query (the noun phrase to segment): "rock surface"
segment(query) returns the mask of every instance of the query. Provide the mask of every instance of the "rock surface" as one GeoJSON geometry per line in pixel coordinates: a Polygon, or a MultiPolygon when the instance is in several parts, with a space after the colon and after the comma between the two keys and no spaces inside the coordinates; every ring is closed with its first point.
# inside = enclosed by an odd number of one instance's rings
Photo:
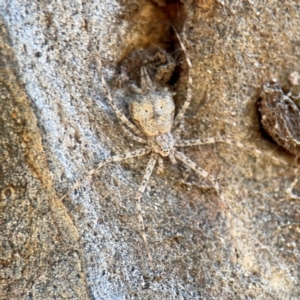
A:
{"type": "Polygon", "coordinates": [[[1,162],[0,183],[0,299],[266,299],[299,299],[300,184],[294,181],[297,175],[294,159],[261,133],[256,104],[264,84],[274,78],[286,89],[298,94],[298,86],[289,87],[289,74],[299,70],[300,42],[300,8],[295,1],[187,1],[183,3],[176,1],[62,1],[12,0],[0,2],[1,33],[0,56],[1,112],[0,158],[1,162]],[[200,146],[181,149],[184,153],[218,180],[231,210],[231,218],[225,212],[225,208],[210,183],[179,163],[174,166],[166,159],[164,174],[153,173],[142,201],[148,240],[154,261],[154,270],[150,271],[141,233],[134,198],[147,163],[147,157],[107,165],[91,180],[84,180],[80,188],[71,191],[73,184],[105,157],[143,147],[127,137],[105,98],[97,65],[100,54],[104,68],[104,74],[117,105],[127,115],[131,91],[126,90],[118,72],[120,65],[137,49],[160,47],[174,57],[176,64],[173,86],[177,108],[185,98],[188,69],[170,29],[171,21],[181,33],[193,66],[192,102],[186,116],[181,139],[225,136],[248,147],[260,150],[263,155],[225,144],[200,146]],[[67,191],[69,196],[61,199],[67,191]]]}

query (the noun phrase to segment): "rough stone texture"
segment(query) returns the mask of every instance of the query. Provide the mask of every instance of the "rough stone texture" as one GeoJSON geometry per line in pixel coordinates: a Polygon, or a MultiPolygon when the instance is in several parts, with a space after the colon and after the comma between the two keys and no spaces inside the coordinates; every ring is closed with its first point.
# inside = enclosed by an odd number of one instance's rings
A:
{"type": "MultiPolygon", "coordinates": [[[[256,105],[263,84],[276,77],[286,87],[290,72],[299,71],[300,41],[300,8],[296,1],[186,1],[183,7],[176,1],[166,6],[166,1],[71,1],[3,0],[0,4],[0,15],[5,25],[1,30],[1,193],[0,299],[299,299],[300,254],[299,250],[300,222],[299,208],[300,186],[295,184],[292,196],[286,193],[296,175],[295,169],[275,162],[271,155],[293,165],[294,159],[261,134],[256,105]],[[193,95],[191,107],[188,111],[182,138],[203,138],[222,134],[265,153],[261,156],[226,145],[211,145],[183,149],[184,153],[216,177],[232,210],[232,220],[225,217],[224,208],[208,182],[180,164],[172,165],[166,160],[164,175],[154,173],[142,201],[147,232],[155,267],[153,272],[149,270],[133,199],[147,162],[147,157],[106,166],[92,181],[84,181],[83,187],[60,202],[62,195],[97,162],[113,153],[121,153],[141,146],[126,137],[105,99],[96,67],[97,55],[101,54],[105,74],[117,104],[127,114],[130,97],[115,84],[117,65],[135,49],[158,45],[168,50],[170,19],[185,31],[187,50],[193,64],[193,95]],[[19,78],[10,64],[17,67],[19,78]],[[5,40],[6,29],[11,40],[5,40]]],[[[183,83],[174,86],[177,93],[176,104],[180,105],[185,92],[183,83]]],[[[183,62],[178,74],[180,82],[186,82],[187,68],[183,62]]]]}
{"type": "Polygon", "coordinates": [[[42,144],[40,130],[37,124],[37,119],[22,85],[16,75],[16,62],[7,35],[6,27],[0,22],[0,126],[1,130],[0,147],[1,168],[0,177],[0,299],[68,299],[87,299],[87,287],[84,273],[82,252],[78,244],[79,237],[78,232],[63,204],[58,199],[52,184],[53,180],[49,170],[42,144]]]}

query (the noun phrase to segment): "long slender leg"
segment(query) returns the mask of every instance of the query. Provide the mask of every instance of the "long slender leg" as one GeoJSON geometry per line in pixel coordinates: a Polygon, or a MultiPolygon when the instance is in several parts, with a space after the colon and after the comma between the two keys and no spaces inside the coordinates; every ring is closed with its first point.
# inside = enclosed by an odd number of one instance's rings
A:
{"type": "Polygon", "coordinates": [[[157,160],[157,154],[153,153],[147,165],[144,176],[142,180],[142,182],[136,194],[135,198],[138,214],[139,221],[142,227],[142,232],[141,234],[144,241],[149,261],[150,267],[152,270],[153,268],[153,261],[148,242],[146,235],[145,227],[143,218],[142,214],[141,201],[140,202],[142,195],[143,194],[153,171],[155,164],[157,160]]]}
{"type": "Polygon", "coordinates": [[[194,162],[187,157],[182,153],[178,151],[174,151],[174,155],[177,159],[181,161],[199,174],[203,177],[206,178],[208,178],[217,192],[221,200],[226,207],[229,212],[230,210],[230,208],[226,201],[226,200],[222,191],[217,181],[214,176],[211,175],[206,171],[200,167],[194,162]]]}
{"type": "Polygon", "coordinates": [[[102,68],[102,62],[100,56],[98,60],[99,71],[103,88],[108,100],[116,115],[124,125],[131,129],[136,135],[141,136],[142,134],[140,130],[124,116],[124,115],[118,108],[115,104],[113,100],[106,82],[103,75],[102,68]]]}
{"type": "Polygon", "coordinates": [[[152,91],[156,90],[155,89],[155,87],[148,73],[146,68],[143,65],[141,68],[141,88],[143,92],[146,92],[147,90],[148,89],[152,91]]]}
{"type": "Polygon", "coordinates": [[[122,126],[122,127],[128,136],[134,140],[142,144],[147,144],[147,140],[143,138],[136,136],[130,132],[128,128],[124,126],[122,126]]]}
{"type": "Polygon", "coordinates": [[[175,118],[173,125],[173,128],[175,128],[179,123],[183,117],[188,107],[189,107],[192,95],[191,87],[192,85],[192,72],[193,74],[192,64],[189,57],[188,56],[186,48],[183,42],[182,41],[180,36],[174,26],[173,27],[174,31],[177,37],[183,51],[185,55],[187,63],[189,68],[188,77],[188,83],[187,94],[186,99],[175,118]]]}
{"type": "Polygon", "coordinates": [[[164,170],[163,160],[161,156],[158,156],[158,165],[157,174],[161,174],[165,171],[164,170]]]}
{"type": "MultiPolygon", "coordinates": [[[[175,143],[175,147],[186,147],[200,145],[211,144],[220,143],[224,143],[240,148],[244,149],[248,151],[253,152],[259,155],[263,155],[265,156],[266,154],[259,150],[252,147],[250,147],[246,146],[239,142],[234,142],[227,138],[219,137],[212,137],[210,138],[202,139],[188,140],[180,141],[175,143]]],[[[273,156],[273,155],[269,154],[268,156],[273,160],[276,162],[286,166],[290,166],[288,163],[273,156]]]]}
{"type": "MultiPolygon", "coordinates": [[[[221,200],[221,201],[226,208],[226,212],[230,222],[230,228],[231,232],[234,232],[232,215],[230,207],[226,200],[224,195],[217,181],[214,176],[210,175],[210,174],[200,167],[194,162],[192,161],[182,153],[176,150],[174,152],[174,156],[199,174],[203,177],[209,179],[221,200]]],[[[234,247],[236,253],[237,251],[237,247],[235,239],[233,239],[234,247]]]]}
{"type": "Polygon", "coordinates": [[[106,164],[112,162],[122,161],[122,160],[130,158],[142,156],[147,154],[151,152],[151,150],[148,146],[144,148],[140,149],[125,153],[126,154],[121,155],[117,155],[109,157],[100,162],[94,169],[90,170],[87,174],[77,181],[67,193],[62,196],[61,201],[71,192],[75,189],[81,186],[83,180],[91,178],[94,175],[106,164]]]}
{"type": "Polygon", "coordinates": [[[300,197],[293,193],[293,190],[298,181],[299,167],[297,169],[296,167],[294,171],[295,173],[295,178],[289,188],[286,189],[286,193],[289,198],[295,200],[299,200],[300,198],[300,197]]]}

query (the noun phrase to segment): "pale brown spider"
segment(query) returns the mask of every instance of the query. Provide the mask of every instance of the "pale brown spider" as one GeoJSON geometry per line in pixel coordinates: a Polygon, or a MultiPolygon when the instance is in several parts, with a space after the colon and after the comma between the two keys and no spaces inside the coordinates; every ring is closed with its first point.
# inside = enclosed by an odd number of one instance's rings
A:
{"type": "MultiPolygon", "coordinates": [[[[175,106],[172,93],[167,89],[156,89],[147,72],[146,67],[141,67],[141,84],[140,88],[133,88],[136,94],[132,99],[129,106],[131,119],[134,123],[128,120],[115,104],[103,75],[101,59],[99,57],[99,69],[101,76],[102,87],[111,106],[129,136],[144,146],[140,149],[109,157],[100,162],[97,167],[90,171],[84,178],[91,177],[97,173],[106,163],[121,161],[125,159],[137,157],[150,154],[150,158],[147,165],[142,181],[135,197],[139,218],[142,228],[142,236],[145,244],[150,266],[153,270],[153,261],[146,235],[140,200],[144,192],[157,161],[159,162],[159,168],[162,169],[162,158],[168,157],[174,165],[177,159],[192,169],[201,176],[209,180],[218,194],[222,202],[226,208],[226,212],[230,211],[229,207],[218,183],[215,178],[188,158],[185,154],[177,150],[177,148],[221,142],[243,148],[262,154],[260,150],[247,148],[243,144],[233,142],[227,138],[217,137],[213,137],[204,139],[186,140],[178,140],[171,134],[178,126],[182,120],[191,100],[192,72],[192,65],[187,53],[185,46],[176,30],[174,29],[182,49],[185,55],[189,69],[187,95],[185,101],[175,117],[175,106]]],[[[73,186],[72,190],[81,185],[81,181],[79,181],[73,186]]]]}

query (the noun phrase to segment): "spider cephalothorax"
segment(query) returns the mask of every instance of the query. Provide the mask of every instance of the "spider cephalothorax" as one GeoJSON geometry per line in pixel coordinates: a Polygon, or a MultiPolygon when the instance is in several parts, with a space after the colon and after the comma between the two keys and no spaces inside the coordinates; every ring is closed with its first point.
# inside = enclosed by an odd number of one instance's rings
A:
{"type": "Polygon", "coordinates": [[[152,137],[148,137],[148,144],[155,153],[159,154],[164,157],[169,156],[170,156],[172,162],[174,163],[172,152],[174,145],[174,140],[173,136],[169,131],[168,133],[157,135],[152,137]]]}

